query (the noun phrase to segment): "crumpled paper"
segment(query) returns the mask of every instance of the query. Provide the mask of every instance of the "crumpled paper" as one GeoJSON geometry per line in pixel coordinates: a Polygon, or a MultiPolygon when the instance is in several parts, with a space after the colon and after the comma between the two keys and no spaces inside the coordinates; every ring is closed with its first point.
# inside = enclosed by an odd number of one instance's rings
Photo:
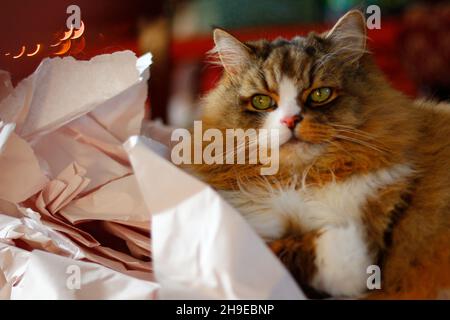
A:
{"type": "Polygon", "coordinates": [[[172,165],[167,158],[167,147],[157,141],[167,142],[169,130],[146,123],[146,128],[151,127],[154,140],[139,135],[144,117],[151,54],[138,58],[128,51],[94,57],[91,61],[77,61],[70,57],[65,58],[45,59],[33,74],[13,88],[6,73],[0,70],[0,299],[7,299],[200,299],[253,299],[278,298],[298,299],[305,298],[287,271],[237,212],[209,187],[172,165]]]}
{"type": "Polygon", "coordinates": [[[159,155],[151,151],[155,142],[144,137],[131,137],[125,145],[135,172],[141,172],[136,176],[146,204],[152,215],[152,241],[155,276],[161,286],[159,297],[165,299],[299,299],[304,298],[291,276],[241,216],[214,191],[209,187],[177,168],[159,155]],[[161,197],[168,193],[171,197],[161,197]]]}

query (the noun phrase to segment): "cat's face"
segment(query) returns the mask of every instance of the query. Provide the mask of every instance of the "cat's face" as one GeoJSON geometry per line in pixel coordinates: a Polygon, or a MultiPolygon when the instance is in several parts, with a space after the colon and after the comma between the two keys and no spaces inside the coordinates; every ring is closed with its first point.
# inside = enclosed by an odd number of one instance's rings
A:
{"type": "Polygon", "coordinates": [[[214,50],[219,58],[218,62],[224,67],[225,75],[216,89],[206,99],[204,118],[211,124],[224,128],[252,128],[279,129],[281,148],[291,148],[302,151],[305,157],[308,153],[318,154],[322,147],[333,142],[335,138],[349,130],[357,128],[363,120],[361,106],[364,93],[371,89],[364,86],[358,67],[359,61],[365,52],[365,21],[361,13],[354,11],[341,18],[331,31],[321,35],[311,34],[307,37],[297,37],[289,41],[280,39],[270,42],[263,40],[244,44],[224,31],[216,29],[214,35],[216,46],[214,50]]]}

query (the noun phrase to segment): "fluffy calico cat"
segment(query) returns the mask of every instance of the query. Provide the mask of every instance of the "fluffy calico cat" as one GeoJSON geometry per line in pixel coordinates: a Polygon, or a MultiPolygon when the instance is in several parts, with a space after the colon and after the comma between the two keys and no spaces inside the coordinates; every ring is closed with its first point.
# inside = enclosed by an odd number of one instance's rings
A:
{"type": "Polygon", "coordinates": [[[193,171],[217,190],[238,209],[286,266],[301,286],[312,296],[317,293],[340,297],[393,298],[436,298],[444,295],[450,287],[450,105],[413,101],[391,88],[374,63],[366,48],[366,33],[364,16],[358,11],[351,11],[341,18],[329,32],[286,40],[241,42],[221,29],[214,30],[215,52],[225,71],[217,87],[203,99],[203,128],[278,129],[280,134],[280,157],[278,173],[272,176],[260,177],[259,165],[193,165],[193,171]],[[381,290],[367,291],[367,267],[376,264],[381,268],[381,290]]]}

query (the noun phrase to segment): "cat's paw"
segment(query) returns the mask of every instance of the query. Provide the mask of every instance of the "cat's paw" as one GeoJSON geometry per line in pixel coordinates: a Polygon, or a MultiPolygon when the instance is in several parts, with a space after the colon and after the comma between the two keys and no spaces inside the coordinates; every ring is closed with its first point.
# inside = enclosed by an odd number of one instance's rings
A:
{"type": "Polygon", "coordinates": [[[343,297],[357,297],[364,293],[367,289],[367,267],[373,263],[363,236],[362,230],[360,225],[356,223],[350,223],[345,226],[337,226],[321,229],[321,233],[315,240],[315,265],[316,271],[311,283],[314,288],[318,290],[324,291],[334,296],[343,297]]]}
{"type": "Polygon", "coordinates": [[[364,293],[367,289],[366,281],[368,276],[366,272],[368,266],[372,263],[371,258],[363,239],[362,232],[359,225],[351,223],[345,226],[330,226],[317,231],[312,231],[300,236],[292,236],[270,242],[269,247],[287,268],[298,283],[306,290],[314,289],[315,293],[326,293],[338,297],[357,297],[364,293]]]}

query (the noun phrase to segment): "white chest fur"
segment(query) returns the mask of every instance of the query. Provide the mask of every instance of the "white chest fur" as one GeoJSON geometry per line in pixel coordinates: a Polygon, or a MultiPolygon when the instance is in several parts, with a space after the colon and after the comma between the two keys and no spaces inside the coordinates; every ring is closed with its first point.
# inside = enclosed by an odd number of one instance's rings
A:
{"type": "Polygon", "coordinates": [[[411,173],[411,168],[406,165],[397,165],[383,169],[364,175],[353,176],[342,182],[332,182],[320,188],[304,186],[299,189],[295,189],[291,186],[284,186],[274,187],[267,184],[261,184],[257,186],[243,186],[240,191],[222,193],[225,198],[240,211],[247,220],[262,237],[268,240],[278,239],[283,236],[285,226],[287,221],[299,224],[306,231],[319,229],[325,226],[333,226],[342,225],[352,221],[359,221],[363,207],[369,197],[375,196],[378,190],[401,180],[411,173]]]}
{"type": "Polygon", "coordinates": [[[402,180],[413,172],[408,165],[396,165],[389,168],[382,169],[365,175],[354,176],[342,182],[333,182],[321,188],[317,188],[304,186],[299,189],[289,186],[274,187],[267,184],[255,186],[245,186],[238,192],[226,192],[222,194],[239,210],[260,236],[270,241],[283,237],[288,224],[296,223],[306,232],[312,230],[320,230],[321,234],[316,241],[316,262],[317,272],[311,284],[315,288],[329,293],[335,296],[357,296],[366,290],[367,267],[373,263],[373,258],[367,248],[361,219],[364,206],[369,198],[375,196],[380,189],[402,180]]]}

